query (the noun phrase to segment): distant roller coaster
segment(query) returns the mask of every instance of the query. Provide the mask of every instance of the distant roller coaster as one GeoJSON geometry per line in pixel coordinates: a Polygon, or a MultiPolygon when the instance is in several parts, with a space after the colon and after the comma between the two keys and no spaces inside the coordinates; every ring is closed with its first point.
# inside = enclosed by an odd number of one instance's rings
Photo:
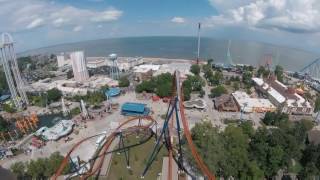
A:
{"type": "Polygon", "coordinates": [[[320,58],[318,58],[316,59],[301,69],[299,72],[304,74],[310,77],[311,77],[315,78],[320,79],[320,58]]]}

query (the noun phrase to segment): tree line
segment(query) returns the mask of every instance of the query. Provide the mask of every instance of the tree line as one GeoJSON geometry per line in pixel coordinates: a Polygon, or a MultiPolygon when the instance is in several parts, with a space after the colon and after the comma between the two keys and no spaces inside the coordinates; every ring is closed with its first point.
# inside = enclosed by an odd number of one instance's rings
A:
{"type": "MultiPolygon", "coordinates": [[[[36,160],[32,160],[28,162],[17,162],[11,165],[10,170],[16,175],[17,179],[22,179],[20,180],[29,179],[48,179],[52,176],[54,175],[54,174],[60,166],[64,158],[59,152],[54,152],[56,153],[51,154],[49,158],[39,158],[36,160]]],[[[65,168],[62,174],[66,174],[70,173],[71,168],[69,163],[65,168]]]]}
{"type": "MultiPolygon", "coordinates": [[[[208,167],[216,176],[225,178],[246,179],[273,179],[280,171],[285,174],[292,173],[301,179],[311,179],[320,175],[320,145],[315,145],[307,141],[307,132],[313,127],[313,123],[307,120],[303,120],[299,122],[289,122],[286,116],[280,113],[268,113],[263,121],[269,125],[273,125],[272,128],[265,126],[261,127],[256,130],[252,127],[251,121],[246,121],[239,124],[231,124],[226,127],[224,131],[220,131],[217,127],[213,127],[210,122],[204,122],[196,124],[192,131],[192,137],[198,151],[208,167]]],[[[189,150],[185,145],[186,155],[194,172],[200,173],[196,166],[189,150]]]]}

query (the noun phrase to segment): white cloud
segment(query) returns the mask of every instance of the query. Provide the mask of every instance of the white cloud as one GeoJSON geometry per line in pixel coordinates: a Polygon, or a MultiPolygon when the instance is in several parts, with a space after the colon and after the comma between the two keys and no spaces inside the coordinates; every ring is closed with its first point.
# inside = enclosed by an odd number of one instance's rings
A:
{"type": "Polygon", "coordinates": [[[178,23],[185,23],[186,21],[186,19],[182,17],[173,17],[171,20],[171,22],[178,23]]]}
{"type": "Polygon", "coordinates": [[[42,23],[44,22],[42,18],[38,18],[34,20],[29,24],[28,24],[26,28],[29,29],[33,29],[38,27],[44,24],[42,23]]]}
{"type": "Polygon", "coordinates": [[[26,29],[32,29],[41,26],[48,26],[51,28],[62,28],[65,26],[90,26],[90,24],[94,24],[94,27],[96,22],[105,22],[116,21],[122,16],[123,12],[117,9],[112,7],[108,7],[104,10],[100,10],[88,9],[80,8],[69,5],[63,5],[60,3],[52,3],[52,1],[34,0],[26,0],[22,1],[18,0],[9,0],[2,2],[4,0],[0,0],[1,3],[0,8],[0,21],[2,24],[6,24],[6,26],[1,26],[0,31],[22,31],[26,29]]]}
{"type": "Polygon", "coordinates": [[[112,8],[109,9],[102,12],[96,13],[95,16],[94,16],[90,19],[95,22],[104,22],[113,21],[118,19],[122,16],[123,12],[112,8]]]}
{"type": "Polygon", "coordinates": [[[81,26],[75,26],[73,29],[74,32],[78,32],[82,30],[84,28],[81,26]]]}
{"type": "Polygon", "coordinates": [[[68,19],[61,17],[58,18],[54,20],[53,21],[53,25],[57,27],[61,27],[61,26],[69,21],[68,19]]]}
{"type": "Polygon", "coordinates": [[[229,1],[217,0],[209,0],[212,5],[218,10],[220,14],[215,16],[212,16],[206,19],[205,25],[209,26],[226,25],[240,25],[247,26],[251,28],[258,28],[275,29],[293,32],[316,32],[320,31],[320,22],[317,20],[320,19],[320,1],[314,0],[235,0],[233,4],[230,4],[229,1]]]}

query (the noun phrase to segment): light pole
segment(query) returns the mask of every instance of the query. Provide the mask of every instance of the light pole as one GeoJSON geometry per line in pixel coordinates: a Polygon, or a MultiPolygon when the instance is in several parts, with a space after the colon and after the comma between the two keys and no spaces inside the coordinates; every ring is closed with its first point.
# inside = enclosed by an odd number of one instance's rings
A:
{"type": "Polygon", "coordinates": [[[240,108],[240,121],[243,121],[243,117],[244,109],[247,107],[248,103],[244,103],[243,107],[242,108],[241,110],[240,108]]]}

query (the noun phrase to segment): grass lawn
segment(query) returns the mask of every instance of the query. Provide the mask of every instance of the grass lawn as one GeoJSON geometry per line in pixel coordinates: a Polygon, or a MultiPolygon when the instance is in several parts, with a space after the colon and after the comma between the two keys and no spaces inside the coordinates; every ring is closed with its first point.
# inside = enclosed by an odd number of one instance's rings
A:
{"type": "MultiPolygon", "coordinates": [[[[126,166],[125,157],[124,153],[120,154],[114,153],[112,158],[112,162],[108,177],[107,179],[114,180],[140,180],[140,177],[146,165],[146,163],[149,157],[150,156],[155,145],[154,138],[151,138],[149,141],[142,145],[131,148],[129,153],[130,159],[130,163],[131,169],[127,169],[126,166]]],[[[152,180],[157,178],[158,173],[160,173],[162,169],[162,157],[167,156],[167,149],[163,146],[157,157],[149,169],[145,177],[146,180],[152,180]]],[[[127,144],[124,146],[135,144],[141,139],[135,137],[137,136],[133,135],[129,136],[125,142],[127,144]]]]}

